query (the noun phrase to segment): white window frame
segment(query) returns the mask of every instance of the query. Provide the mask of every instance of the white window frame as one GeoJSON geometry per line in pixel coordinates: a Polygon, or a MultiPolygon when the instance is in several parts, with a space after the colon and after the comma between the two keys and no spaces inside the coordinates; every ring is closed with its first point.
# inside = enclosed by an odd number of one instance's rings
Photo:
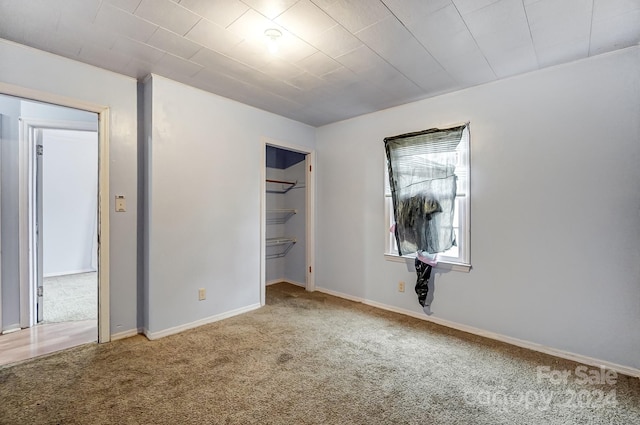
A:
{"type": "MultiPolygon", "coordinates": [[[[438,254],[436,268],[446,270],[469,272],[471,268],[470,253],[470,217],[471,183],[470,133],[468,123],[458,147],[459,155],[459,162],[455,169],[461,183],[456,196],[456,213],[458,218],[456,236],[458,256],[450,256],[438,254]]],[[[384,176],[385,246],[384,255],[386,260],[405,263],[409,261],[414,262],[415,254],[399,256],[394,235],[389,230],[394,223],[393,216],[393,205],[388,178],[387,160],[385,155],[384,166],[384,176]]]]}

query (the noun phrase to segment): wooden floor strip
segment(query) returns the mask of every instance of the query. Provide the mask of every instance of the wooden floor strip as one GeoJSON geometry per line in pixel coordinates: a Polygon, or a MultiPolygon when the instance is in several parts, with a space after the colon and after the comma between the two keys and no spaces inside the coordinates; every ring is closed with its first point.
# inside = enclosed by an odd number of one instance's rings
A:
{"type": "Polygon", "coordinates": [[[0,365],[8,364],[51,353],[76,346],[97,341],[97,320],[86,320],[84,321],[40,324],[31,328],[25,329],[0,336],[0,365]]]}

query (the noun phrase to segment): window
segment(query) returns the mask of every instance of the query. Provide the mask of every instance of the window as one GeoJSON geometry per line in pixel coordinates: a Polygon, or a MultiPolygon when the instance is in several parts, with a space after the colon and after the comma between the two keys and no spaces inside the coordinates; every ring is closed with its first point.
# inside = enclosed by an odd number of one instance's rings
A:
{"type": "MultiPolygon", "coordinates": [[[[397,187],[397,196],[401,195],[402,188],[416,187],[411,193],[424,192],[424,176],[432,173],[431,167],[451,167],[454,175],[455,197],[449,206],[453,208],[449,217],[451,232],[448,237],[455,241],[450,248],[437,254],[439,266],[467,272],[470,268],[470,215],[470,182],[469,125],[464,125],[441,130],[435,129],[384,139],[401,141],[400,155],[403,159],[394,163],[393,173],[397,187]],[[448,155],[448,159],[444,162],[442,154],[448,155]]],[[[415,252],[403,252],[400,257],[395,235],[389,230],[395,223],[392,189],[389,183],[389,165],[386,158],[384,195],[385,209],[385,257],[392,260],[415,257],[415,252]]],[[[407,251],[411,244],[405,244],[405,251],[407,251]]],[[[406,191],[403,196],[408,196],[406,191]]],[[[434,220],[431,224],[438,223],[434,220]]]]}

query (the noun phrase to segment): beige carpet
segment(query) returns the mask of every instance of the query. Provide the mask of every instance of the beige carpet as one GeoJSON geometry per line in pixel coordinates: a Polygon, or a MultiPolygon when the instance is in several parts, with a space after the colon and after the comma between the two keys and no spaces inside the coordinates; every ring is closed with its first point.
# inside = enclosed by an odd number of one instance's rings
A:
{"type": "Polygon", "coordinates": [[[640,380],[617,375],[616,384],[580,384],[575,369],[580,365],[402,316],[284,284],[268,287],[266,308],[155,341],[140,336],[103,345],[89,345],[9,367],[0,368],[0,424],[609,424],[640,424],[640,380]],[[564,370],[571,371],[566,383],[550,381],[547,376],[564,370]]]}
{"type": "Polygon", "coordinates": [[[44,302],[43,319],[44,323],[54,323],[72,321],[97,320],[97,272],[84,273],[44,278],[43,283],[44,302]]]}

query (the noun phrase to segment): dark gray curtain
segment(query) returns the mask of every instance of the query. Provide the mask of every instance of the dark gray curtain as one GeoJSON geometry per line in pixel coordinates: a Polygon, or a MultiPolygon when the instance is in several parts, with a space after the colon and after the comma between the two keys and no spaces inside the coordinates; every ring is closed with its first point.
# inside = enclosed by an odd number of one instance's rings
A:
{"type": "Polygon", "coordinates": [[[456,191],[455,165],[457,160],[456,151],[466,125],[447,129],[433,129],[391,137],[384,139],[388,168],[389,180],[396,223],[395,233],[399,254],[403,255],[423,251],[433,254],[446,251],[456,244],[453,225],[456,191]]]}

